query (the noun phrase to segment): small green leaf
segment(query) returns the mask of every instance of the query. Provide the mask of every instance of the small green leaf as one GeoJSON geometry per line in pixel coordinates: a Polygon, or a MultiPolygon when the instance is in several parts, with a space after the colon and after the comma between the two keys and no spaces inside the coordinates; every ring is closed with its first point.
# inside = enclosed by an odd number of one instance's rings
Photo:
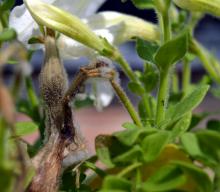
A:
{"type": "Polygon", "coordinates": [[[111,168],[115,166],[113,162],[112,161],[113,158],[129,150],[129,147],[126,146],[119,142],[116,137],[109,135],[100,135],[96,137],[95,142],[96,153],[100,161],[106,165],[107,167],[111,168]]]}
{"type": "Polygon", "coordinates": [[[182,185],[186,182],[186,178],[182,173],[182,171],[175,166],[171,165],[168,165],[161,168],[152,176],[140,187],[145,191],[156,192],[162,192],[167,191],[174,190],[178,187],[182,185]]]}
{"type": "Polygon", "coordinates": [[[1,2],[0,5],[0,11],[5,11],[9,10],[14,6],[15,2],[15,0],[3,0],[2,4],[1,2]]]}
{"type": "Polygon", "coordinates": [[[157,44],[145,41],[139,38],[137,39],[136,48],[137,52],[140,58],[141,58],[151,63],[155,63],[154,59],[154,55],[158,49],[160,47],[157,44]]]}
{"type": "Polygon", "coordinates": [[[154,8],[154,0],[131,0],[136,7],[140,9],[150,9],[154,8]]]}
{"type": "Polygon", "coordinates": [[[212,88],[211,91],[212,95],[218,99],[220,99],[220,87],[216,87],[218,88],[212,88]]]}
{"type": "Polygon", "coordinates": [[[176,165],[185,172],[189,174],[198,185],[199,191],[200,192],[213,192],[213,188],[212,183],[210,180],[209,176],[201,169],[190,163],[188,163],[181,161],[173,161],[173,164],[176,165]]]}
{"type": "Polygon", "coordinates": [[[140,159],[141,159],[141,158],[143,154],[143,152],[140,146],[138,145],[133,146],[130,150],[129,150],[122,154],[114,158],[113,161],[115,163],[120,163],[135,162],[140,159]]]}
{"type": "Polygon", "coordinates": [[[170,137],[170,133],[168,132],[163,131],[156,133],[145,137],[141,144],[144,152],[144,159],[146,162],[150,162],[154,160],[158,157],[165,146],[167,144],[168,144],[170,137]]]}
{"type": "Polygon", "coordinates": [[[0,42],[8,41],[11,40],[15,39],[17,35],[16,34],[15,30],[11,28],[6,28],[1,32],[0,33],[0,42]]]}
{"type": "Polygon", "coordinates": [[[172,130],[172,138],[176,139],[174,138],[181,136],[183,133],[187,131],[189,127],[191,122],[192,114],[190,111],[189,113],[188,113],[179,120],[174,126],[172,130]]]}
{"type": "Polygon", "coordinates": [[[176,38],[169,41],[160,47],[157,52],[154,58],[156,62],[156,64],[160,70],[161,71],[167,71],[170,66],[175,63],[182,58],[183,58],[187,51],[188,47],[188,33],[184,32],[186,33],[184,33],[176,38]]]}
{"type": "Polygon", "coordinates": [[[110,192],[110,191],[113,192],[117,190],[118,192],[121,191],[121,192],[124,191],[124,192],[127,191],[131,191],[132,184],[131,183],[131,182],[125,179],[114,175],[115,176],[110,175],[106,177],[105,178],[103,184],[103,189],[107,191],[108,190],[110,192]]]}
{"type": "Polygon", "coordinates": [[[40,39],[38,38],[40,37],[32,37],[28,40],[28,44],[31,44],[42,43],[40,39]]]}
{"type": "Polygon", "coordinates": [[[168,110],[166,114],[166,121],[170,124],[174,123],[176,121],[180,118],[184,116],[186,114],[190,112],[199,105],[205,96],[209,88],[209,86],[207,85],[204,85],[197,87],[194,91],[182,100],[177,104],[173,106],[171,106],[168,110]]]}
{"type": "Polygon", "coordinates": [[[126,128],[127,129],[137,129],[141,128],[136,125],[137,124],[127,122],[123,124],[122,123],[122,127],[126,128]]]}
{"type": "Polygon", "coordinates": [[[130,128],[128,129],[114,133],[113,135],[122,143],[129,146],[133,145],[139,137],[144,135],[153,133],[157,131],[156,129],[150,128],[130,128]]]}
{"type": "Polygon", "coordinates": [[[188,132],[188,133],[183,134],[180,139],[181,139],[181,142],[184,148],[187,152],[188,153],[192,156],[195,157],[202,157],[204,156],[202,150],[200,148],[198,139],[194,133],[192,133],[188,132]]]}
{"type": "Polygon", "coordinates": [[[143,87],[143,86],[138,83],[134,82],[129,82],[128,85],[128,87],[131,92],[141,96],[142,95],[146,92],[145,91],[143,87]]]}
{"type": "Polygon", "coordinates": [[[204,130],[196,132],[196,135],[199,141],[202,151],[206,154],[207,154],[213,158],[218,162],[220,161],[220,133],[215,131],[207,130],[204,130]]]}
{"type": "Polygon", "coordinates": [[[145,87],[146,92],[150,93],[153,89],[155,89],[158,83],[159,78],[159,74],[156,72],[148,72],[147,74],[143,74],[141,78],[140,79],[143,84],[144,84],[144,89],[145,87]]]}
{"type": "Polygon", "coordinates": [[[34,133],[38,131],[38,125],[33,122],[18,122],[15,124],[16,130],[16,136],[21,136],[28,135],[34,133]]]}
{"type": "Polygon", "coordinates": [[[209,120],[207,124],[207,129],[215,131],[218,131],[220,134],[220,121],[219,120],[211,119],[213,120],[209,120]]]}

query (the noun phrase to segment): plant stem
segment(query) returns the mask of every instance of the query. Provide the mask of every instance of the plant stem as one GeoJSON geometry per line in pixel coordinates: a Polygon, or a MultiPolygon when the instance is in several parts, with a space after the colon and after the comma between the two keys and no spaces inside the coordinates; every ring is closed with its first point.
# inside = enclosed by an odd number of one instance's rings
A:
{"type": "Polygon", "coordinates": [[[113,80],[110,80],[110,82],[115,91],[120,99],[124,106],[127,110],[133,120],[135,124],[141,127],[142,125],[141,121],[133,105],[129,99],[126,95],[122,88],[113,80]]]}
{"type": "Polygon", "coordinates": [[[170,40],[171,38],[171,29],[169,17],[169,13],[168,10],[163,13],[162,14],[162,20],[163,24],[162,22],[163,30],[162,28],[163,34],[163,43],[164,43],[170,40]]]}
{"type": "Polygon", "coordinates": [[[182,88],[183,86],[183,92],[184,96],[188,93],[191,79],[191,71],[190,64],[187,58],[184,58],[183,63],[183,83],[182,88]]]}
{"type": "Polygon", "coordinates": [[[138,162],[136,163],[134,163],[124,169],[119,173],[118,174],[117,176],[122,177],[130,172],[135,169],[141,166],[143,164],[138,162]]]}
{"type": "Polygon", "coordinates": [[[161,72],[160,75],[160,83],[157,99],[157,107],[156,118],[156,122],[157,126],[163,119],[164,121],[166,107],[167,105],[168,96],[166,95],[168,95],[169,85],[169,73],[167,72],[161,72]]]}
{"type": "Polygon", "coordinates": [[[173,93],[178,93],[179,91],[179,84],[178,75],[176,71],[174,71],[172,78],[172,89],[173,93]]]}
{"type": "Polygon", "coordinates": [[[120,65],[122,69],[125,73],[129,79],[135,82],[137,82],[137,79],[134,72],[132,70],[130,66],[120,53],[118,51],[118,54],[116,58],[115,59],[116,62],[120,65]]]}
{"type": "Polygon", "coordinates": [[[25,83],[27,90],[28,97],[33,108],[37,106],[38,106],[38,100],[36,95],[34,91],[33,85],[30,77],[26,77],[25,79],[25,83]]]}
{"type": "Polygon", "coordinates": [[[220,83],[220,77],[219,73],[220,69],[219,65],[214,64],[214,67],[213,64],[215,62],[210,62],[210,57],[207,53],[205,49],[195,40],[192,40],[190,44],[191,48],[190,46],[192,52],[196,54],[202,62],[204,67],[211,77],[213,79],[217,82],[220,83]]]}
{"type": "Polygon", "coordinates": [[[147,94],[143,94],[142,96],[143,102],[144,107],[145,105],[146,112],[148,116],[148,118],[151,118],[152,117],[152,113],[149,100],[149,95],[147,94]]]}

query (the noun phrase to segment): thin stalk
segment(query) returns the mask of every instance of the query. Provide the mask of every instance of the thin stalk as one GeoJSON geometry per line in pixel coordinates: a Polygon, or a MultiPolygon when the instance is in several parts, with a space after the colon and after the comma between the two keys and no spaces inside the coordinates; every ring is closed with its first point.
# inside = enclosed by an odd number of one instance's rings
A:
{"type": "MultiPolygon", "coordinates": [[[[166,108],[167,103],[169,94],[169,87],[170,73],[170,69],[166,70],[163,71],[163,68],[160,72],[160,81],[157,99],[157,105],[156,120],[156,124],[158,124],[163,120],[164,120],[166,108]]],[[[171,27],[169,17],[169,10],[167,7],[167,10],[161,13],[162,14],[158,16],[163,18],[158,21],[162,22],[163,23],[159,25],[162,26],[163,38],[161,41],[161,42],[165,43],[171,39],[171,27]]]]}
{"type": "Polygon", "coordinates": [[[33,85],[30,77],[26,77],[25,79],[25,83],[27,90],[28,97],[32,106],[33,107],[39,106],[38,105],[38,100],[36,95],[34,91],[33,85]]]}
{"type": "Polygon", "coordinates": [[[158,94],[157,99],[157,105],[156,118],[156,122],[157,126],[161,121],[163,121],[165,117],[165,112],[167,104],[168,97],[169,85],[169,78],[170,80],[169,73],[167,72],[161,72],[160,75],[160,82],[158,94]]]}
{"type": "Polygon", "coordinates": [[[127,110],[135,124],[141,127],[142,125],[141,121],[133,105],[129,99],[126,95],[122,88],[121,88],[119,84],[117,84],[114,80],[110,80],[110,82],[115,91],[120,99],[124,106],[127,110]]]}
{"type": "Polygon", "coordinates": [[[178,75],[176,71],[174,71],[172,78],[172,89],[173,93],[178,93],[179,91],[179,82],[178,75]]]}
{"type": "Polygon", "coordinates": [[[170,23],[169,14],[168,10],[166,11],[164,11],[166,12],[162,14],[162,20],[163,24],[162,22],[163,30],[162,30],[163,32],[163,41],[164,43],[170,40],[171,38],[171,27],[170,23]]]}
{"type": "Polygon", "coordinates": [[[137,79],[134,72],[132,70],[130,66],[120,53],[119,53],[115,60],[121,67],[122,69],[125,73],[129,79],[135,82],[137,82],[137,79]]]}
{"type": "Polygon", "coordinates": [[[186,95],[188,93],[191,79],[191,70],[189,60],[185,58],[183,61],[183,79],[182,83],[184,84],[182,84],[183,90],[183,94],[186,95]]]}
{"type": "Polygon", "coordinates": [[[142,96],[143,102],[143,106],[144,104],[148,117],[151,118],[152,117],[152,113],[149,99],[149,95],[147,94],[143,94],[142,96]]]}
{"type": "Polygon", "coordinates": [[[209,74],[216,82],[220,83],[220,74],[218,74],[219,68],[216,69],[214,65],[213,67],[212,61],[211,63],[210,60],[209,56],[206,52],[206,51],[197,41],[193,40],[190,45],[193,52],[196,53],[199,58],[202,62],[204,67],[209,74]]]}
{"type": "Polygon", "coordinates": [[[135,169],[141,166],[143,164],[138,162],[136,163],[134,163],[124,169],[119,173],[118,172],[117,176],[122,177],[124,176],[135,169]]]}

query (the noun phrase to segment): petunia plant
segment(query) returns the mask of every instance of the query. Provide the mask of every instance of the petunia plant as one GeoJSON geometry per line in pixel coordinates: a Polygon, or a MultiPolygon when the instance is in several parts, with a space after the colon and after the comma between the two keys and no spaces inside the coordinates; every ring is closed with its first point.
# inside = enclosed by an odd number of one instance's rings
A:
{"type": "Polygon", "coordinates": [[[159,23],[154,24],[134,16],[111,11],[95,13],[106,0],[84,0],[80,1],[72,0],[24,0],[24,4],[13,8],[14,0],[2,0],[0,4],[0,72],[6,64],[13,65],[14,70],[12,83],[5,85],[2,73],[0,79],[0,176],[0,189],[5,192],[14,191],[50,192],[63,191],[91,192],[95,191],[106,192],[172,192],[176,191],[193,192],[220,192],[220,119],[215,119],[207,112],[199,113],[194,111],[204,99],[208,92],[220,99],[220,64],[217,58],[197,41],[194,36],[194,31],[197,24],[206,13],[219,17],[220,0],[131,0],[135,7],[142,10],[154,9],[159,23]],[[124,122],[120,131],[107,135],[97,135],[94,142],[96,150],[95,154],[90,154],[84,137],[74,119],[74,111],[78,108],[93,104],[97,110],[105,112],[104,108],[109,105],[115,94],[130,117],[130,122],[124,122]],[[134,71],[119,49],[119,45],[128,41],[134,41],[136,46],[133,52],[138,54],[143,64],[142,69],[134,71]],[[40,48],[44,53],[44,59],[39,76],[39,94],[33,87],[30,61],[33,53],[40,48]],[[87,65],[80,66],[72,81],[68,84],[68,76],[62,61],[66,59],[75,59],[81,57],[87,57],[89,61],[87,65]],[[192,83],[192,61],[198,57],[207,74],[197,83],[192,83]],[[115,65],[118,65],[129,80],[127,87],[132,94],[137,96],[138,102],[132,103],[120,84],[120,75],[115,65]],[[23,136],[39,131],[39,137],[32,146],[25,140],[23,136]],[[29,117],[29,121],[17,122],[15,117],[19,114],[24,114],[29,117]],[[182,67],[182,79],[177,75],[176,68],[178,62],[182,67]],[[199,128],[199,123],[209,116],[205,128],[199,128]],[[21,93],[25,90],[25,98],[21,93]]]}

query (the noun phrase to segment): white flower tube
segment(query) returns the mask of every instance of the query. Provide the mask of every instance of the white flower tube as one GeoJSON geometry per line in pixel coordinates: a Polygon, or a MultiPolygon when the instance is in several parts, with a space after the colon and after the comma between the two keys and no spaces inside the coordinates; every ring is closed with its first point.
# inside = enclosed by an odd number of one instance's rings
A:
{"type": "Polygon", "coordinates": [[[192,11],[197,11],[207,13],[209,13],[216,16],[220,16],[220,0],[174,0],[175,4],[184,9],[186,9],[192,11]]]}

